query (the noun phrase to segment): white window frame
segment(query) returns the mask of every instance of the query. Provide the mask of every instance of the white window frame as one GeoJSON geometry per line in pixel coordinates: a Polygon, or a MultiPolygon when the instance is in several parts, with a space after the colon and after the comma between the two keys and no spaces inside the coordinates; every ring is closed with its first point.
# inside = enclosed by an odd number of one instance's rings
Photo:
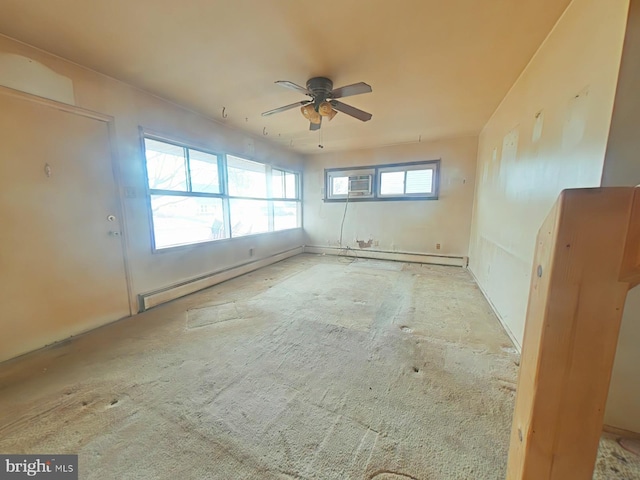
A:
{"type": "Polygon", "coordinates": [[[325,169],[324,202],[381,201],[426,200],[439,200],[440,171],[441,159],[412,162],[376,165],[370,166],[325,169]],[[381,194],[381,179],[382,173],[391,172],[404,172],[412,170],[424,170],[433,169],[432,184],[432,192],[426,193],[381,194]],[[347,177],[355,175],[368,175],[372,175],[372,191],[370,195],[339,194],[333,194],[332,190],[333,180],[340,177],[347,177]]]}
{"type": "Polygon", "coordinates": [[[350,200],[356,198],[362,199],[367,198],[373,198],[375,195],[375,183],[376,175],[375,168],[364,168],[360,169],[352,169],[348,170],[336,169],[326,170],[326,176],[325,199],[334,200],[348,199],[350,200]],[[357,192],[349,192],[345,194],[333,194],[333,183],[335,178],[350,177],[353,176],[369,176],[371,188],[369,193],[357,192]]]}
{"type": "Polygon", "coordinates": [[[147,130],[140,128],[141,145],[144,161],[147,206],[149,214],[149,219],[152,253],[161,253],[177,249],[190,248],[197,246],[228,241],[255,235],[267,235],[284,231],[302,228],[302,172],[288,168],[257,161],[249,158],[231,153],[216,153],[200,146],[174,140],[147,130]],[[151,201],[152,195],[169,195],[187,197],[199,197],[218,198],[222,200],[226,236],[223,238],[213,239],[163,247],[156,247],[154,222],[151,201]],[[182,148],[185,153],[185,157],[187,173],[187,190],[163,190],[150,188],[146,165],[146,154],[145,139],[152,140],[182,148]],[[229,195],[227,163],[227,155],[259,164],[264,165],[266,171],[267,197],[245,197],[229,195]],[[269,218],[269,231],[239,236],[233,236],[231,225],[229,199],[244,199],[252,200],[264,200],[268,202],[269,218]],[[220,193],[192,192],[191,183],[188,159],[189,150],[206,153],[217,157],[220,193]],[[296,175],[296,198],[285,198],[273,197],[271,190],[271,176],[274,169],[280,171],[296,175]],[[274,225],[274,202],[295,202],[297,206],[297,227],[275,230],[274,225]]]}
{"type": "Polygon", "coordinates": [[[439,171],[440,161],[428,161],[426,162],[417,162],[409,164],[405,164],[381,167],[377,168],[377,197],[381,199],[392,199],[406,198],[417,199],[438,199],[439,171]],[[432,170],[432,192],[410,193],[400,193],[382,194],[382,173],[404,172],[405,176],[404,186],[406,192],[406,175],[408,171],[412,171],[416,170],[432,170]]]}

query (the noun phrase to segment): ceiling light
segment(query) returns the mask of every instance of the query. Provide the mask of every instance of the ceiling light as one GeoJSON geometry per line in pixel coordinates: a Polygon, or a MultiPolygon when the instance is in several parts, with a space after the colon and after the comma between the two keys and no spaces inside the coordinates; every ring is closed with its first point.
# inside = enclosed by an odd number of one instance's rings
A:
{"type": "Polygon", "coordinates": [[[308,119],[311,123],[316,124],[321,124],[321,117],[319,113],[315,110],[313,104],[308,104],[308,105],[301,107],[301,111],[304,117],[308,119]]]}
{"type": "Polygon", "coordinates": [[[323,101],[320,105],[318,111],[318,113],[322,116],[324,116],[329,117],[329,120],[332,120],[338,112],[332,108],[332,105],[327,101],[323,101]]]}

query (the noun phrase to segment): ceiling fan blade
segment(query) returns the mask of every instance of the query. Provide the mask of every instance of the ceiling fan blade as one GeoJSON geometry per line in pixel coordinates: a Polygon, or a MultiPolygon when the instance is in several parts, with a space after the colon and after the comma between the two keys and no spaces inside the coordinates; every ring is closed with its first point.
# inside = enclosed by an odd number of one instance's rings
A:
{"type": "Polygon", "coordinates": [[[316,124],[310,122],[310,126],[309,130],[312,131],[316,131],[320,129],[321,128],[322,118],[321,116],[320,118],[320,123],[316,124]]]}
{"type": "Polygon", "coordinates": [[[333,100],[330,102],[334,109],[340,112],[344,113],[362,121],[365,122],[372,118],[372,114],[343,103],[336,100],[333,100]]]}
{"type": "Polygon", "coordinates": [[[298,91],[306,95],[312,96],[312,93],[307,89],[292,82],[288,81],[276,81],[275,83],[284,87],[287,88],[298,91]]]}
{"type": "Polygon", "coordinates": [[[335,89],[330,93],[329,98],[340,98],[372,92],[371,86],[363,82],[357,83],[335,89]]]}
{"type": "Polygon", "coordinates": [[[305,100],[288,105],[284,106],[271,110],[262,113],[262,116],[266,116],[281,112],[298,107],[306,105],[312,101],[307,101],[305,100]]]}

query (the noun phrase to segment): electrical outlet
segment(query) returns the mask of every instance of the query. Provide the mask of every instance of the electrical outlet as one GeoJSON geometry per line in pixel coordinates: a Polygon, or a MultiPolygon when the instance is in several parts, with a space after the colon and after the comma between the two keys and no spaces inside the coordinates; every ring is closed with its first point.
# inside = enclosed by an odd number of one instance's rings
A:
{"type": "Polygon", "coordinates": [[[439,243],[436,244],[436,249],[439,250],[441,249],[441,244],[439,243]]]}

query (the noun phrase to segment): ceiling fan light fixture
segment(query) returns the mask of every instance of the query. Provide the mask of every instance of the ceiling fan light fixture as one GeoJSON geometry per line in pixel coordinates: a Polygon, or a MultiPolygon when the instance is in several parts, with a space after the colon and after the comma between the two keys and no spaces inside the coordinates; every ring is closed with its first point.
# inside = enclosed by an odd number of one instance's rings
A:
{"type": "Polygon", "coordinates": [[[364,122],[368,121],[372,118],[371,114],[342,102],[338,99],[372,92],[371,86],[363,82],[353,84],[334,89],[332,80],[324,77],[314,77],[307,80],[306,88],[289,81],[277,81],[276,84],[306,95],[311,98],[267,111],[262,113],[263,117],[301,107],[301,112],[306,119],[311,122],[310,131],[320,130],[323,116],[332,120],[339,112],[364,122]]]}
{"type": "Polygon", "coordinates": [[[304,117],[314,124],[320,124],[321,120],[321,116],[314,108],[313,104],[309,104],[301,107],[301,111],[304,117]]]}
{"type": "Polygon", "coordinates": [[[318,113],[322,116],[325,116],[329,118],[329,120],[332,120],[338,112],[334,110],[330,102],[326,101],[323,101],[320,105],[318,109],[318,113]]]}
{"type": "Polygon", "coordinates": [[[330,115],[331,111],[333,110],[331,105],[328,101],[324,101],[322,102],[321,102],[318,109],[318,113],[323,116],[327,116],[330,115]]]}

